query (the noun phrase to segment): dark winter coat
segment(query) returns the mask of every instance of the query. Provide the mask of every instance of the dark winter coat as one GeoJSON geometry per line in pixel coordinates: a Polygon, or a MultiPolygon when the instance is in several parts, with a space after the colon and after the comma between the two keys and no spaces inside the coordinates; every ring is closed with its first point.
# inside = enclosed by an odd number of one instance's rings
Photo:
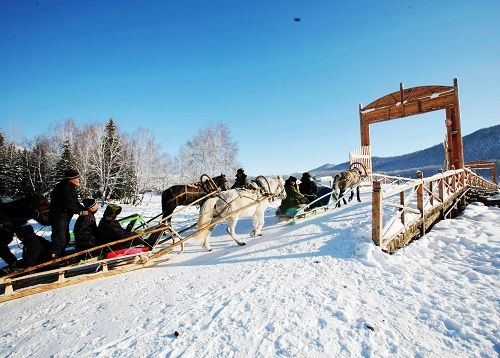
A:
{"type": "Polygon", "coordinates": [[[307,198],[297,190],[296,186],[291,184],[287,182],[285,182],[285,186],[284,186],[286,194],[286,198],[282,200],[282,202],[280,206],[280,210],[283,211],[301,204],[306,204],[309,202],[307,198]]]}
{"type": "Polygon", "coordinates": [[[50,211],[49,210],[51,219],[58,217],[70,217],[84,210],[84,206],[80,204],[79,200],[76,186],[71,183],[68,179],[64,179],[59,182],[51,192],[50,211]]]}
{"type": "Polygon", "coordinates": [[[238,176],[237,175],[236,180],[231,189],[243,188],[247,188],[248,184],[249,186],[249,181],[246,174],[242,174],[244,175],[238,176]]]}
{"type": "Polygon", "coordinates": [[[98,228],[98,245],[105,244],[125,238],[130,236],[131,230],[131,226],[124,229],[120,224],[116,218],[122,210],[120,206],[113,204],[109,204],[106,208],[102,218],[99,223],[98,228]]]}
{"type": "Polygon", "coordinates": [[[98,241],[97,237],[98,233],[97,225],[95,218],[93,214],[89,212],[87,215],[80,215],[76,221],[74,228],[75,242],[75,246],[78,251],[91,248],[96,246],[98,241]]]}
{"type": "Polygon", "coordinates": [[[22,266],[29,267],[37,265],[47,261],[50,259],[51,243],[42,237],[34,234],[29,237],[23,238],[23,245],[22,266]]]}
{"type": "Polygon", "coordinates": [[[317,193],[318,187],[317,189],[317,184],[308,177],[303,177],[299,186],[300,193],[301,193],[307,196],[315,196],[317,193]]]}

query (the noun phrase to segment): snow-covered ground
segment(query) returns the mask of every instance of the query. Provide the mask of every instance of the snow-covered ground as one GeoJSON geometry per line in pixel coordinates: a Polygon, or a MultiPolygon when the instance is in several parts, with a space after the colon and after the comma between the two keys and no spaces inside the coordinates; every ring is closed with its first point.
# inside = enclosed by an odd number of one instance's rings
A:
{"type": "MultiPolygon", "coordinates": [[[[277,202],[268,209],[262,238],[249,238],[251,219],[242,219],[236,229],[248,244],[240,248],[225,232],[225,224],[218,225],[213,234],[213,252],[205,252],[195,240],[187,243],[185,252],[157,266],[117,276],[55,290],[0,304],[0,357],[60,357],[281,357],[370,357],[497,357],[500,353],[499,328],[500,209],[471,203],[459,218],[438,223],[429,234],[391,256],[382,253],[371,243],[371,205],[366,193],[362,203],[350,204],[331,214],[296,225],[283,225],[273,216],[277,202]]],[[[151,217],[160,212],[159,198],[152,198],[147,207],[125,207],[124,214],[139,212],[151,217]]],[[[176,218],[176,225],[183,227],[181,221],[196,217],[196,209],[176,218]]]]}

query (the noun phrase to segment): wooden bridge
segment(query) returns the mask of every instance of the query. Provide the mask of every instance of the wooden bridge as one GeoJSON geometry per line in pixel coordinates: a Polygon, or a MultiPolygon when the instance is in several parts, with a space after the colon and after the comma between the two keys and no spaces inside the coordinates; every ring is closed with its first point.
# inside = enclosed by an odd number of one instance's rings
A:
{"type": "Polygon", "coordinates": [[[390,253],[406,245],[411,241],[425,234],[439,220],[452,217],[459,210],[466,206],[468,198],[472,196],[494,194],[498,192],[498,188],[496,184],[483,178],[470,170],[466,169],[450,170],[424,179],[422,171],[417,173],[418,179],[414,180],[402,185],[390,185],[394,182],[387,182],[387,177],[374,174],[373,188],[372,197],[372,239],[377,246],[381,247],[383,251],[390,253]]]}

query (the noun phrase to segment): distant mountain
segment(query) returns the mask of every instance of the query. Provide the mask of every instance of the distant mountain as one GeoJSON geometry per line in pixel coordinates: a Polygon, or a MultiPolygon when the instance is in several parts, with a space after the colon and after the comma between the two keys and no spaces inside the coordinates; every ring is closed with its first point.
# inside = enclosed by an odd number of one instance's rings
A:
{"type": "MultiPolygon", "coordinates": [[[[439,169],[443,167],[444,159],[443,144],[438,144],[429,148],[411,153],[393,157],[373,157],[372,162],[375,172],[406,176],[414,176],[417,170],[421,170],[428,175],[434,174],[439,169]]],[[[477,160],[495,160],[500,169],[500,125],[490,127],[481,129],[463,137],[464,155],[465,162],[477,160]]],[[[331,175],[346,169],[350,163],[345,162],[337,165],[331,164],[326,164],[309,171],[316,176],[327,175],[331,175]]]]}

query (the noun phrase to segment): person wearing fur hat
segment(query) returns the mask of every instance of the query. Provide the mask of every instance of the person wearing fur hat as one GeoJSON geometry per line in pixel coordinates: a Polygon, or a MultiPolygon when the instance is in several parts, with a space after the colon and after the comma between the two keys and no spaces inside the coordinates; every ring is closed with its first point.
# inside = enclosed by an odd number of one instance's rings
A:
{"type": "Polygon", "coordinates": [[[236,176],[236,180],[231,189],[246,188],[249,184],[249,180],[248,182],[247,176],[242,168],[239,168],[237,171],[236,176]]]}
{"type": "Polygon", "coordinates": [[[278,208],[278,212],[284,213],[287,209],[298,206],[302,204],[306,204],[310,202],[304,195],[300,193],[297,187],[297,179],[291,175],[285,182],[284,188],[286,193],[286,198],[282,200],[280,207],[278,208]]]}
{"type": "Polygon", "coordinates": [[[316,184],[311,178],[310,174],[308,172],[304,172],[302,176],[300,185],[299,186],[299,191],[311,202],[316,199],[316,195],[318,190],[318,188],[316,184]]]}
{"type": "MultiPolygon", "coordinates": [[[[135,222],[131,222],[126,229],[122,227],[117,219],[122,210],[121,206],[114,204],[108,204],[100,221],[98,225],[98,240],[97,244],[99,245],[106,244],[125,238],[131,235],[132,228],[135,222]]],[[[124,242],[126,243],[114,245],[112,249],[118,249],[130,246],[130,243],[124,242]]]]}
{"type": "Polygon", "coordinates": [[[22,259],[17,267],[29,267],[37,265],[47,261],[50,259],[51,243],[42,237],[35,234],[33,227],[30,225],[25,225],[17,229],[15,233],[18,238],[23,244],[23,250],[22,259]]]}
{"type": "Polygon", "coordinates": [[[54,259],[63,255],[66,247],[70,240],[69,224],[73,215],[82,213],[85,209],[79,201],[77,190],[77,186],[79,185],[80,175],[75,169],[69,169],[65,171],[65,178],[58,182],[52,191],[49,212],[49,218],[52,229],[51,239],[52,243],[51,256],[54,259]]]}
{"type": "Polygon", "coordinates": [[[94,247],[97,245],[97,237],[98,233],[97,226],[94,214],[96,213],[99,208],[99,205],[95,199],[91,198],[86,198],[82,200],[82,202],[85,209],[81,214],[76,221],[74,228],[75,242],[75,247],[77,251],[80,251],[94,247]]]}

